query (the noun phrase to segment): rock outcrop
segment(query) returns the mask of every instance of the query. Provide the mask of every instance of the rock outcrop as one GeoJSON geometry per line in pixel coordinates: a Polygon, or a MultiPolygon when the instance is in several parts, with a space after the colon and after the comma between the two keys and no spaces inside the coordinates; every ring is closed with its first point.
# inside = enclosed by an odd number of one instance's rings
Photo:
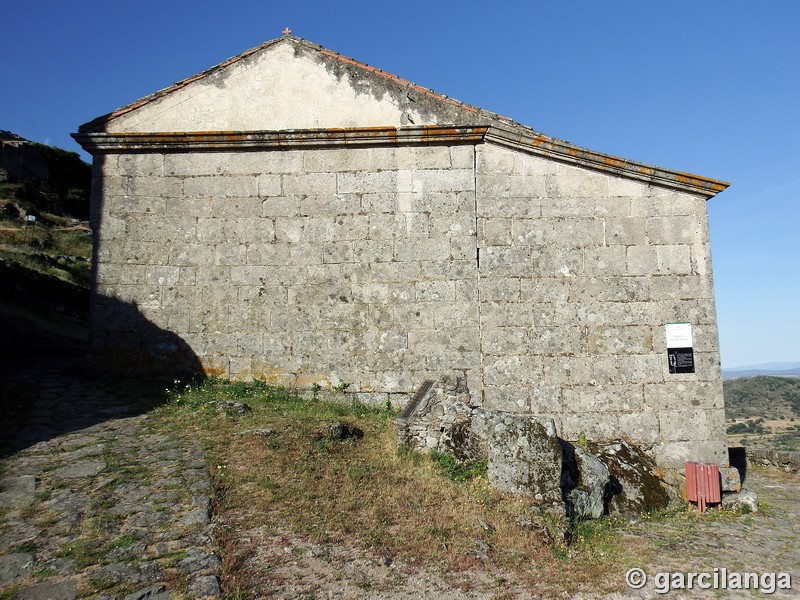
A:
{"type": "Polygon", "coordinates": [[[659,478],[654,460],[628,441],[588,442],[577,445],[559,438],[553,420],[533,415],[488,411],[472,405],[465,375],[445,375],[437,381],[426,381],[396,421],[398,439],[401,444],[417,450],[434,450],[452,455],[461,462],[488,461],[489,484],[496,489],[530,497],[533,503],[544,508],[556,507],[574,518],[599,518],[606,514],[634,515],[666,507],[671,499],[666,487],[659,478]]]}

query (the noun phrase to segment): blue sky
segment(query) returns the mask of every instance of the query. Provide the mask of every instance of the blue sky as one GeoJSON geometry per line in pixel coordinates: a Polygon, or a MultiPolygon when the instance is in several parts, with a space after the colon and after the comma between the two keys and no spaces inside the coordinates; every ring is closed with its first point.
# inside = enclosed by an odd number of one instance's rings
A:
{"type": "Polygon", "coordinates": [[[69,135],[81,124],[280,35],[287,25],[296,35],[471,104],[508,116],[537,130],[594,150],[732,182],[732,186],[708,203],[723,367],[779,361],[800,361],[800,117],[800,4],[797,0],[747,1],[730,0],[540,1],[321,1],[229,0],[225,2],[170,0],[0,0],[4,36],[0,56],[0,127],[27,138],[78,151],[69,135]]]}

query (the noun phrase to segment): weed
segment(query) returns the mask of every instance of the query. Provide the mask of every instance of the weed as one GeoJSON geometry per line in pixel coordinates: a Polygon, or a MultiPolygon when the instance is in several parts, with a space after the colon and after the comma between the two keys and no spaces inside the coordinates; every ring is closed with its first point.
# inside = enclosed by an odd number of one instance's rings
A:
{"type": "Polygon", "coordinates": [[[54,514],[48,511],[42,515],[37,518],[37,523],[42,527],[50,527],[58,522],[58,517],[54,514]]]}
{"type": "Polygon", "coordinates": [[[354,395],[352,396],[350,407],[351,414],[363,416],[370,412],[376,412],[373,410],[366,406],[354,395]]]}
{"type": "Polygon", "coordinates": [[[221,600],[247,600],[250,596],[240,587],[236,587],[223,595],[221,600]]]}
{"type": "Polygon", "coordinates": [[[159,560],[163,561],[166,568],[171,568],[175,566],[179,562],[188,556],[188,552],[181,550],[172,552],[159,556],[159,560]]]}
{"type": "Polygon", "coordinates": [[[111,580],[100,577],[89,576],[89,582],[93,589],[93,591],[101,591],[109,589],[115,586],[115,582],[111,580]]]}
{"type": "Polygon", "coordinates": [[[611,553],[618,544],[619,530],[620,523],[612,517],[601,519],[594,519],[576,518],[570,519],[567,531],[567,540],[569,544],[602,556],[611,553]]]}
{"type": "Polygon", "coordinates": [[[34,500],[37,502],[44,502],[50,499],[52,493],[50,489],[45,489],[34,494],[34,500]]]}
{"type": "Polygon", "coordinates": [[[27,542],[14,547],[10,552],[17,553],[34,553],[36,550],[36,546],[31,542],[27,542]]]}
{"type": "Polygon", "coordinates": [[[106,448],[103,451],[103,457],[106,467],[108,471],[113,473],[121,471],[121,464],[118,457],[113,454],[110,449],[106,448]]]}
{"type": "Polygon", "coordinates": [[[449,454],[440,452],[433,450],[430,454],[430,458],[437,466],[442,474],[453,481],[460,482],[467,481],[477,477],[482,477],[486,476],[487,470],[487,462],[483,461],[462,463],[458,461],[455,457],[449,454]]]}
{"type": "Polygon", "coordinates": [[[101,545],[95,540],[82,540],[78,539],[66,545],[58,554],[59,557],[74,560],[77,568],[82,569],[98,563],[104,554],[101,545]]]}
{"type": "Polygon", "coordinates": [[[45,579],[56,575],[59,573],[55,569],[47,567],[42,567],[35,569],[34,574],[37,579],[45,579]]]}
{"type": "Polygon", "coordinates": [[[426,457],[424,453],[412,449],[404,445],[399,445],[396,450],[397,457],[405,461],[410,461],[415,466],[419,466],[426,457]]]}
{"type": "Polygon", "coordinates": [[[280,484],[276,482],[269,476],[265,476],[261,481],[261,487],[262,487],[268,490],[276,490],[280,488],[280,484]]]}
{"type": "Polygon", "coordinates": [[[0,600],[15,600],[17,597],[18,589],[15,585],[15,587],[11,587],[0,589],[0,600]]]}
{"type": "Polygon", "coordinates": [[[106,511],[114,506],[116,502],[111,496],[101,496],[92,501],[92,512],[97,513],[101,513],[106,511]]]}
{"type": "Polygon", "coordinates": [[[553,546],[551,550],[554,557],[558,560],[565,560],[569,558],[569,554],[564,546],[553,546]]]}
{"type": "Polygon", "coordinates": [[[114,549],[125,549],[129,548],[134,545],[139,541],[139,537],[134,534],[129,533],[118,537],[111,541],[106,547],[106,552],[110,551],[114,549]]]}

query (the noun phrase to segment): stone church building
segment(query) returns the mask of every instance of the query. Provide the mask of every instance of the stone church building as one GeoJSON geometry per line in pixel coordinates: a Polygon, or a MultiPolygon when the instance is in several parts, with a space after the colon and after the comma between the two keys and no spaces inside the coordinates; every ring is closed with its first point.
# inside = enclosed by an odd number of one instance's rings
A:
{"type": "Polygon", "coordinates": [[[95,351],[123,362],[191,361],[209,375],[303,387],[344,385],[367,401],[405,403],[423,381],[456,372],[466,380],[472,404],[491,410],[552,417],[563,439],[630,439],[668,467],[690,459],[728,464],[706,201],[729,185],[712,179],[651,166],[577,147],[287,34],[82,126],[74,137],[94,157],[93,222],[96,236],[92,334],[95,351]]]}

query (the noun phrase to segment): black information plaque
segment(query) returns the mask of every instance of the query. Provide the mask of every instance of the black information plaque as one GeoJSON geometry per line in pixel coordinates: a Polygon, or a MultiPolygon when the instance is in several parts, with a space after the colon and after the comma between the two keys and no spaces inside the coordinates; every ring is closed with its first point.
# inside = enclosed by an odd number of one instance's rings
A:
{"type": "Polygon", "coordinates": [[[695,373],[695,367],[693,350],[692,346],[687,348],[668,348],[668,353],[669,373],[673,374],[690,373],[695,373]]]}

